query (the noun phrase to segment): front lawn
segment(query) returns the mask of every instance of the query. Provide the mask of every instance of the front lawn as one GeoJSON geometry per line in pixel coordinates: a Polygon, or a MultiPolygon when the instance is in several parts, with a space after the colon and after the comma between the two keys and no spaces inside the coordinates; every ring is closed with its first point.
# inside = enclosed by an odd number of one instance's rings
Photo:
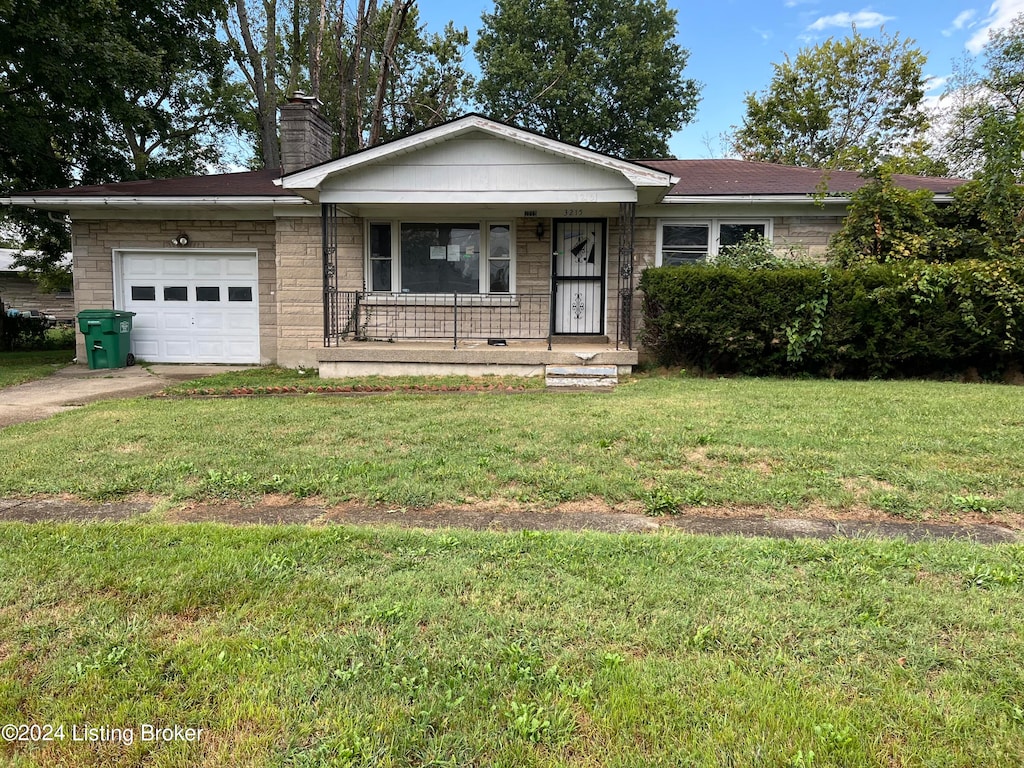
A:
{"type": "Polygon", "coordinates": [[[73,349],[21,352],[0,352],[0,389],[49,376],[61,368],[71,363],[75,353],[73,349]]]}
{"type": "Polygon", "coordinates": [[[1024,550],[1018,546],[984,547],[963,542],[769,541],[661,535],[434,533],[346,528],[239,528],[134,524],[120,525],[1,525],[0,535],[0,724],[64,727],[62,740],[0,743],[0,759],[15,767],[220,766],[596,766],[999,767],[1024,764],[1024,550]],[[198,742],[142,743],[141,726],[202,728],[198,742]],[[120,741],[75,742],[70,729],[88,724],[122,734],[120,741]]]}
{"type": "Polygon", "coordinates": [[[37,423],[11,427],[0,433],[0,495],[71,493],[89,499],[107,499],[142,493],[173,499],[251,498],[269,492],[403,506],[461,503],[485,500],[544,505],[599,499],[613,505],[664,513],[682,507],[753,505],[767,508],[868,507],[911,519],[930,514],[1012,514],[1024,511],[1024,387],[926,382],[855,382],[737,379],[708,380],[677,378],[633,378],[611,393],[399,394],[353,397],[322,395],[217,400],[143,399],[99,403],[37,423]]]}

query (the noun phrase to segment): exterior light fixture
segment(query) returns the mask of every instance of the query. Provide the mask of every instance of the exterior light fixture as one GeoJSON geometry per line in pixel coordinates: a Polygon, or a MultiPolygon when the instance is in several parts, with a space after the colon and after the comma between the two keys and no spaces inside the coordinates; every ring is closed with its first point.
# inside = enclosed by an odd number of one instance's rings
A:
{"type": "Polygon", "coordinates": [[[545,234],[545,230],[543,221],[539,221],[537,225],[536,232],[537,237],[538,241],[543,240],[545,234]]]}
{"type": "Polygon", "coordinates": [[[185,233],[180,233],[172,242],[172,244],[178,247],[185,247],[189,244],[190,240],[189,236],[185,233]]]}

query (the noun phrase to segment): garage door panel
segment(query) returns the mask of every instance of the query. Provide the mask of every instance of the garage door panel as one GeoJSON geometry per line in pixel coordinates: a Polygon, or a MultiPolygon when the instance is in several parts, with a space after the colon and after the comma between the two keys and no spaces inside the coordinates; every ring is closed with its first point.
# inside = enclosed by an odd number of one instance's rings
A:
{"type": "Polygon", "coordinates": [[[131,347],[136,357],[155,362],[200,362],[259,363],[258,263],[255,255],[205,254],[154,254],[126,254],[122,256],[122,292],[124,308],[135,313],[131,347]],[[132,291],[132,285],[148,287],[145,292],[132,291]]]}
{"type": "Polygon", "coordinates": [[[243,277],[256,279],[257,275],[257,266],[254,260],[238,259],[229,259],[226,263],[225,275],[231,277],[243,277]]]}
{"type": "Polygon", "coordinates": [[[190,260],[183,258],[164,258],[159,266],[159,270],[158,274],[165,276],[180,277],[188,277],[190,274],[190,260]]]}
{"type": "Polygon", "coordinates": [[[196,344],[196,351],[199,357],[204,359],[217,358],[223,357],[225,353],[223,341],[219,340],[209,339],[207,340],[199,340],[196,344]]]}
{"type": "Polygon", "coordinates": [[[165,339],[161,345],[164,353],[169,356],[177,358],[176,362],[188,358],[192,351],[193,345],[191,341],[186,339],[179,340],[169,339],[165,339]]]}
{"type": "Polygon", "coordinates": [[[158,342],[154,339],[138,339],[133,334],[131,345],[134,350],[134,354],[139,358],[145,360],[155,360],[159,355],[159,347],[158,342]]]}
{"type": "Polygon", "coordinates": [[[224,267],[223,260],[219,259],[215,260],[214,259],[196,261],[194,265],[194,275],[198,277],[220,277],[224,271],[224,267]]]}
{"type": "Polygon", "coordinates": [[[197,311],[194,315],[194,325],[196,330],[205,331],[220,331],[224,329],[225,319],[223,312],[197,311]]]}
{"type": "Polygon", "coordinates": [[[178,310],[172,311],[162,310],[157,318],[157,329],[164,331],[182,331],[191,332],[192,324],[190,312],[178,310]]]}
{"type": "Polygon", "coordinates": [[[254,313],[233,313],[226,316],[225,321],[225,330],[240,332],[244,332],[251,328],[254,323],[258,323],[258,316],[254,313]]]}
{"type": "Polygon", "coordinates": [[[149,259],[125,258],[123,266],[123,274],[125,278],[144,278],[156,276],[158,273],[158,266],[149,259]]]}

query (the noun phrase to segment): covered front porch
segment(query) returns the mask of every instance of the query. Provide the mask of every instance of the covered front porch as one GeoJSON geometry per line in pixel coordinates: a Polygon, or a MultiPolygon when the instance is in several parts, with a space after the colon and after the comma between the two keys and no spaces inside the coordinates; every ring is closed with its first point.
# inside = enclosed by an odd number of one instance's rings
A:
{"type": "Polygon", "coordinates": [[[657,202],[674,181],[672,175],[561,143],[475,115],[283,178],[282,185],[321,205],[323,285],[323,349],[315,350],[322,376],[464,373],[564,376],[617,374],[632,369],[638,358],[634,342],[635,266],[634,243],[637,205],[657,202]]]}

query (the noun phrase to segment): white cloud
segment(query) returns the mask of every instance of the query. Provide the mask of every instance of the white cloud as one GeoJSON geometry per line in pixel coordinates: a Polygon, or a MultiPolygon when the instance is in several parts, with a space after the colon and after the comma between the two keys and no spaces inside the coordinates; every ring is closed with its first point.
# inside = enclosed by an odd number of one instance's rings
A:
{"type": "Polygon", "coordinates": [[[957,15],[949,28],[942,30],[942,35],[948,37],[952,36],[955,32],[963,29],[968,26],[971,21],[976,17],[977,13],[976,9],[968,9],[957,15]]]}
{"type": "Polygon", "coordinates": [[[987,17],[981,21],[981,25],[971,37],[966,44],[967,49],[974,54],[978,54],[988,41],[990,31],[1007,27],[1018,14],[1024,13],[1024,0],[995,0],[990,7],[987,17]]]}
{"type": "Polygon", "coordinates": [[[878,27],[896,17],[886,16],[873,11],[863,10],[855,13],[842,12],[819,18],[808,27],[809,30],[822,31],[830,27],[845,28],[855,25],[860,28],[867,28],[878,27]]]}
{"type": "Polygon", "coordinates": [[[923,87],[925,94],[930,93],[944,88],[951,79],[950,75],[941,76],[931,75],[927,75],[924,80],[923,87]]]}

